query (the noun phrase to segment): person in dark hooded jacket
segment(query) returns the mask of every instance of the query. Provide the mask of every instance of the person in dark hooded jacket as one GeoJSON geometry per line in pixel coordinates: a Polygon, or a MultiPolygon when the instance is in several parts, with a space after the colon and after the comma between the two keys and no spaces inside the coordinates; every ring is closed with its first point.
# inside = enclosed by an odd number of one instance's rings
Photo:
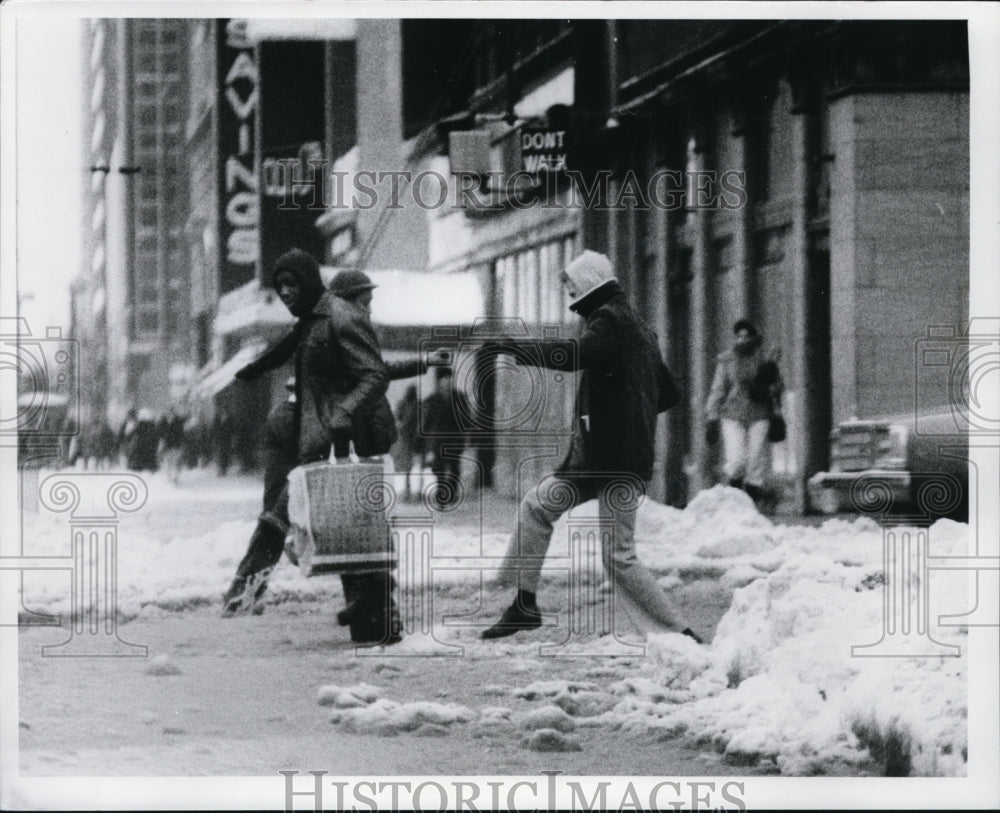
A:
{"type": "Polygon", "coordinates": [[[598,498],[600,518],[614,528],[614,534],[602,535],[602,561],[617,598],[637,627],[644,631],[678,631],[698,640],[681,622],[663,590],[636,557],[634,543],[635,516],[646,480],[652,477],[657,415],[677,402],[680,396],[660,355],[654,334],[635,316],[606,256],[587,250],[566,267],[562,280],[572,300],[569,308],[582,317],[581,333],[576,341],[545,340],[541,352],[519,355],[516,341],[509,347],[520,364],[540,361],[550,368],[581,371],[576,412],[576,424],[568,455],[553,475],[544,478],[523,498],[500,573],[500,584],[517,584],[517,595],[497,623],[482,633],[483,639],[494,639],[541,627],[542,619],[535,600],[541,569],[557,518],[584,501],[598,498]]]}
{"type": "MultiPolygon", "coordinates": [[[[397,365],[391,371],[382,359],[369,312],[374,284],[360,271],[340,271],[327,291],[323,285],[318,264],[310,254],[296,249],[281,256],[274,265],[273,284],[282,301],[297,320],[291,332],[266,353],[237,373],[237,379],[251,380],[294,357],[295,391],[292,431],[298,465],[329,459],[331,447],[337,457],[347,457],[351,442],[360,458],[386,454],[396,439],[395,422],[386,395],[390,378],[418,375],[420,362],[397,365]]],[[[247,552],[224,599],[224,612],[236,612],[248,602],[256,604],[265,590],[269,573],[281,556],[289,525],[287,484],[271,506],[262,513],[247,552]]],[[[392,598],[380,602],[378,596],[389,596],[394,585],[390,573],[342,577],[348,609],[337,616],[341,623],[351,623],[355,643],[394,643],[400,640],[400,623],[392,598]]]]}

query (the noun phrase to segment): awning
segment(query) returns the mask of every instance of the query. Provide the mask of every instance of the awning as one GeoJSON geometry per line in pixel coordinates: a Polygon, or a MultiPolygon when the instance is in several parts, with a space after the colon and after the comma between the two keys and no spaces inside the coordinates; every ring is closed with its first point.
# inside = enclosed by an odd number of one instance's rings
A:
{"type": "Polygon", "coordinates": [[[267,345],[262,342],[256,342],[240,348],[232,357],[216,369],[202,374],[195,382],[190,391],[191,398],[210,398],[223,390],[234,381],[236,372],[262,354],[267,345]]]}
{"type": "MultiPolygon", "coordinates": [[[[469,325],[486,314],[485,296],[478,276],[472,272],[445,274],[397,270],[363,270],[377,287],[373,296],[371,320],[374,326],[422,326],[469,325]]],[[[327,284],[338,269],[324,266],[321,270],[327,284]]]]}

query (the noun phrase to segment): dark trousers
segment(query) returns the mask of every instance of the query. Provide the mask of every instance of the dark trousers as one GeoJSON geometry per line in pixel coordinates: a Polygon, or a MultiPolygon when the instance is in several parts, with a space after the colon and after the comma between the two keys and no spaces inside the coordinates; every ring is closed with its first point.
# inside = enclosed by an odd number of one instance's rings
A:
{"type": "Polygon", "coordinates": [[[437,500],[440,504],[447,505],[452,503],[458,498],[458,483],[460,479],[460,459],[451,457],[445,458],[439,453],[434,455],[432,466],[432,471],[437,481],[437,500]]]}

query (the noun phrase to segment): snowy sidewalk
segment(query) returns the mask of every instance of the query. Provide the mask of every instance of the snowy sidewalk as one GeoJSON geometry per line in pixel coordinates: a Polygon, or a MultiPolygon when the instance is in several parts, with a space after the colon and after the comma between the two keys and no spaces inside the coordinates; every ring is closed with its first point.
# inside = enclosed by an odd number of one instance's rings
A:
{"type": "MultiPolygon", "coordinates": [[[[960,571],[903,572],[893,595],[903,597],[911,634],[901,636],[897,617],[885,618],[884,544],[899,544],[899,528],[889,536],[871,520],[829,520],[818,526],[777,524],[757,513],[744,493],[719,486],[699,494],[683,512],[648,500],[638,511],[637,552],[710,644],[699,647],[679,634],[648,637],[644,657],[622,657],[620,640],[588,630],[572,639],[579,655],[613,669],[597,687],[574,690],[561,684],[542,694],[576,720],[573,726],[712,747],[731,765],[752,765],[790,775],[881,772],[955,776],[964,774],[966,750],[966,629],[938,624],[939,617],[970,611],[969,581],[960,571]],[[900,650],[893,657],[855,657],[855,649],[887,639],[900,650]],[[931,596],[932,614],[917,597],[931,596]]],[[[340,602],[338,578],[306,578],[285,561],[276,569],[263,619],[218,619],[216,604],[243,553],[259,507],[259,485],[249,477],[184,482],[176,489],[158,474],[150,476],[148,505],[120,523],[118,600],[122,636],[129,641],[139,630],[189,624],[211,635],[210,651],[244,659],[275,637],[294,659],[302,617],[309,617],[310,650],[334,652],[339,662],[356,658],[332,617],[340,602]],[[277,629],[257,640],[255,631],[277,629]]],[[[576,595],[563,560],[570,544],[565,518],[556,527],[539,601],[543,611],[554,614],[555,625],[488,645],[478,640],[479,630],[499,613],[510,595],[490,587],[489,565],[503,554],[512,504],[477,511],[463,509],[435,523],[430,567],[401,572],[400,600],[405,606],[431,607],[430,615],[408,615],[407,637],[383,655],[415,675],[436,675],[443,685],[472,667],[472,683],[454,691],[451,700],[470,710],[448,725],[497,726],[514,736],[520,723],[493,708],[524,686],[509,664],[526,663],[525,672],[584,680],[565,647],[548,660],[540,647],[566,641],[576,595]],[[488,674],[499,674],[497,701],[476,694],[488,674]],[[430,632],[414,623],[430,617],[430,632]]],[[[404,698],[390,692],[367,693],[352,676],[332,678],[319,669],[296,688],[317,714],[320,689],[356,699],[335,715],[338,728],[371,734],[410,716],[404,698]]],[[[24,554],[66,556],[69,547],[67,518],[42,511],[24,516],[24,554]]],[[[25,572],[23,597],[26,608],[66,614],[70,611],[68,572],[25,572]]],[[[943,519],[928,530],[926,543],[932,556],[965,555],[969,528],[943,519]]],[[[211,706],[213,694],[232,691],[231,684],[207,679],[189,688],[211,706]]],[[[608,595],[593,589],[581,607],[599,618],[608,595]]],[[[594,503],[575,509],[575,518],[593,513],[594,503]]],[[[588,563],[587,572],[598,578],[600,561],[588,563]]],[[[278,661],[274,661],[276,686],[284,679],[278,661]]],[[[30,641],[57,630],[31,631],[30,641]]]]}

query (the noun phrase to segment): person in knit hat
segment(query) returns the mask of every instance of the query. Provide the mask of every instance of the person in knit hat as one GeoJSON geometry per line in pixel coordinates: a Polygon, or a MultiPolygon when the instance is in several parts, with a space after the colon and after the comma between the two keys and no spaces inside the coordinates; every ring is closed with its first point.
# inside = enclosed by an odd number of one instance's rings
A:
{"type": "Polygon", "coordinates": [[[721,428],[724,458],[724,470],[727,485],[744,489],[759,507],[770,510],[771,496],[766,486],[769,464],[768,433],[771,417],[780,407],[781,379],[776,360],[764,352],[762,338],[756,324],[742,317],[733,324],[734,343],[731,349],[719,354],[706,406],[705,440],[710,446],[718,443],[721,428]]]}
{"type": "Polygon", "coordinates": [[[514,600],[496,623],[481,633],[487,641],[540,627],[543,621],[536,599],[541,570],[557,518],[587,500],[598,499],[600,519],[614,530],[612,534],[602,534],[602,563],[613,588],[613,598],[642,632],[679,632],[700,640],[683,622],[654,577],[637,559],[634,543],[635,515],[647,481],[652,476],[657,415],[679,401],[680,395],[661,357],[655,335],[639,320],[630,305],[607,256],[587,250],[567,266],[561,278],[570,298],[569,308],[582,318],[577,341],[547,339],[540,353],[517,353],[517,340],[495,344],[500,353],[506,344],[520,363],[540,363],[555,369],[580,372],[574,431],[567,456],[553,474],[543,478],[523,498],[500,572],[499,583],[518,587],[514,600]]]}

